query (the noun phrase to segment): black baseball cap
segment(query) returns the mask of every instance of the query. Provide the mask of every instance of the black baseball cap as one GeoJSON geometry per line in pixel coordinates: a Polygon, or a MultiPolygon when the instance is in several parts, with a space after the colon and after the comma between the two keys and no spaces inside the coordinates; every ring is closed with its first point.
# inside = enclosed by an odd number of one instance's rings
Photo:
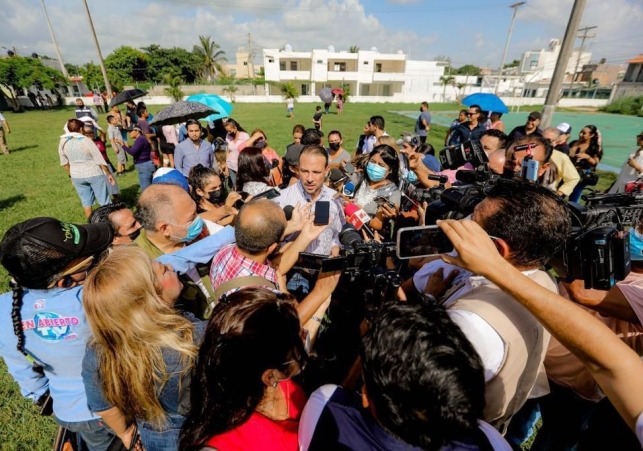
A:
{"type": "Polygon", "coordinates": [[[112,244],[114,233],[113,227],[109,223],[87,224],[80,225],[65,222],[49,217],[38,217],[15,225],[8,230],[0,244],[0,260],[2,264],[9,273],[19,284],[28,288],[45,288],[49,285],[50,279],[60,273],[75,259],[82,257],[88,257],[102,253],[112,244]]]}
{"type": "Polygon", "coordinates": [[[528,117],[529,119],[540,120],[541,120],[541,113],[536,111],[537,112],[531,112],[528,117]]]}
{"type": "Polygon", "coordinates": [[[133,126],[129,128],[124,128],[121,130],[127,131],[125,132],[130,132],[135,130],[139,132],[142,132],[141,128],[137,126],[133,126]]]}

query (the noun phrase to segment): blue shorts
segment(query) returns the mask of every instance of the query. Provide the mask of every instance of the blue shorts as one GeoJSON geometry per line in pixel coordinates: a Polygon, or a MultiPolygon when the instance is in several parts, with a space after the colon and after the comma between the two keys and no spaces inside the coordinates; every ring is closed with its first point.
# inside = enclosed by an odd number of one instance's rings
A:
{"type": "Polygon", "coordinates": [[[287,108],[287,111],[289,114],[293,112],[294,108],[287,108]]]}
{"type": "Polygon", "coordinates": [[[98,176],[83,178],[72,178],[72,182],[80,198],[83,207],[92,207],[97,200],[101,206],[109,204],[111,201],[107,184],[107,179],[105,175],[100,175],[98,176]]]}

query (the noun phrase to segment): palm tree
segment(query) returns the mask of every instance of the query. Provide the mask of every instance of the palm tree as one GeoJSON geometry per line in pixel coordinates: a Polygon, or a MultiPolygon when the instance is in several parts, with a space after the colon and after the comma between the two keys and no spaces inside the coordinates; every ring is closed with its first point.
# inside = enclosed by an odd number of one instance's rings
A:
{"type": "Polygon", "coordinates": [[[171,97],[176,102],[180,101],[183,98],[184,94],[181,89],[182,79],[180,76],[175,73],[170,72],[164,76],[164,81],[170,86],[164,90],[167,95],[171,97]]]}
{"type": "Polygon", "coordinates": [[[463,94],[464,94],[463,88],[466,88],[466,83],[456,83],[455,86],[457,88],[458,92],[458,97],[459,97],[463,94]]]}
{"type": "Polygon", "coordinates": [[[443,103],[447,102],[446,101],[446,87],[449,85],[453,85],[455,81],[455,77],[450,75],[448,76],[444,76],[440,77],[440,82],[443,86],[443,103]]]}
{"type": "Polygon", "coordinates": [[[349,47],[349,53],[358,53],[360,49],[359,48],[358,46],[354,45],[349,47]]]}
{"type": "Polygon", "coordinates": [[[299,94],[295,85],[293,82],[287,82],[283,84],[282,84],[280,88],[280,90],[282,94],[285,99],[290,99],[290,98],[294,99],[298,98],[299,94]]]}
{"type": "Polygon", "coordinates": [[[219,45],[209,36],[199,35],[199,45],[195,45],[192,52],[199,57],[201,61],[201,65],[202,77],[209,82],[215,80],[218,74],[223,71],[222,64],[228,61],[225,55],[225,51],[221,50],[219,45]]]}

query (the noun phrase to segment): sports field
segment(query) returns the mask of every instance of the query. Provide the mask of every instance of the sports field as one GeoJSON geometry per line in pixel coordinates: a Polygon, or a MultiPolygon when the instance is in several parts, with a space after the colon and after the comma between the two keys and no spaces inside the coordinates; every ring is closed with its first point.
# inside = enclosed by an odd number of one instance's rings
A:
{"type": "MultiPolygon", "coordinates": [[[[551,125],[556,125],[563,122],[569,123],[573,130],[570,140],[577,139],[578,133],[585,125],[595,125],[601,133],[603,142],[604,156],[598,168],[603,170],[619,172],[622,165],[636,147],[636,137],[643,129],[643,117],[625,116],[601,113],[582,113],[556,112],[551,125]]],[[[504,114],[502,118],[507,132],[519,125],[524,125],[529,112],[525,108],[523,112],[504,114]]],[[[448,127],[458,114],[456,110],[452,111],[432,111],[432,122],[448,127]]],[[[417,118],[417,111],[401,111],[397,113],[410,118],[417,118]]],[[[537,106],[533,111],[541,111],[537,106]]]]}
{"type": "MultiPolygon", "coordinates": [[[[30,111],[20,114],[4,112],[13,132],[6,137],[12,153],[8,156],[0,155],[0,237],[12,225],[36,216],[50,216],[72,222],[84,222],[84,217],[78,197],[65,172],[60,166],[57,149],[63,126],[67,119],[75,116],[72,107],[47,111],[30,111]]],[[[36,408],[20,396],[17,386],[0,360],[0,451],[15,450],[50,450],[56,428],[52,417],[38,417],[36,408]]],[[[355,104],[350,102],[345,105],[343,116],[337,116],[333,107],[332,113],[323,117],[323,130],[327,133],[335,128],[344,134],[344,147],[352,153],[358,138],[371,115],[382,115],[386,121],[386,131],[397,138],[403,131],[412,131],[419,112],[419,105],[407,104],[355,104]]],[[[232,115],[249,132],[258,127],[263,128],[268,137],[268,143],[282,155],[286,145],[290,143],[292,126],[298,123],[311,127],[316,104],[295,104],[295,119],[286,118],[285,104],[236,104],[232,115]]],[[[618,169],[634,145],[634,135],[643,129],[643,119],[620,116],[560,113],[554,120],[570,122],[577,132],[581,126],[594,123],[604,132],[606,151],[605,163],[618,169]]],[[[460,106],[453,104],[431,105],[434,122],[428,141],[441,150],[446,130],[460,106]]],[[[126,176],[118,178],[122,198],[129,206],[134,204],[139,192],[137,176],[130,162],[126,176]]],[[[503,116],[508,129],[524,122],[527,112],[503,116]]],[[[0,294],[8,290],[8,275],[0,267],[0,294]]],[[[608,186],[612,177],[603,174],[598,188],[608,186]]],[[[106,128],[105,118],[102,114],[98,124],[106,128]]],[[[149,109],[155,114],[162,106],[153,106],[149,109]]],[[[108,155],[115,160],[113,151],[108,147],[108,155]]]]}

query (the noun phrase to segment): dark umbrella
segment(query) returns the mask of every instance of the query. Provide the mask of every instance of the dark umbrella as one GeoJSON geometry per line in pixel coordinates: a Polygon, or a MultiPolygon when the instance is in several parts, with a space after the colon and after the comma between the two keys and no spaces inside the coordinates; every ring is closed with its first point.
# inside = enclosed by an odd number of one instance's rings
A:
{"type": "Polygon", "coordinates": [[[185,101],[179,101],[169,106],[158,112],[150,123],[150,125],[171,125],[183,122],[189,119],[200,119],[219,112],[212,108],[199,102],[185,101]]]}
{"type": "Polygon", "coordinates": [[[147,95],[146,91],[139,89],[132,89],[123,91],[118,94],[110,101],[109,106],[110,108],[116,105],[119,105],[135,99],[143,97],[147,95]]]}

